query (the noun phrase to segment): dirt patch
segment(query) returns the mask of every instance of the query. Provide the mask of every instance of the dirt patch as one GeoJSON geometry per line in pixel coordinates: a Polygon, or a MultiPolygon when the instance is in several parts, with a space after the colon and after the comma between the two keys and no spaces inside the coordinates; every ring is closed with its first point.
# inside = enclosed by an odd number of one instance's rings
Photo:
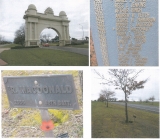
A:
{"type": "Polygon", "coordinates": [[[4,66],[8,64],[9,63],[7,63],[1,59],[0,60],[0,66],[4,66]]]}

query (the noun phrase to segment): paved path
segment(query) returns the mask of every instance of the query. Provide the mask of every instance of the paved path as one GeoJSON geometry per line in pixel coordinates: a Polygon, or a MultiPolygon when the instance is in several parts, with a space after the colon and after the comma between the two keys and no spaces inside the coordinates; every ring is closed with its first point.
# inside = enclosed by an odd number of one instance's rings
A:
{"type": "Polygon", "coordinates": [[[1,43],[0,48],[6,46],[10,44],[2,44],[1,43]]]}
{"type": "MultiPolygon", "coordinates": [[[[128,102],[127,106],[130,107],[134,108],[148,111],[152,112],[159,113],[159,107],[157,106],[158,107],[154,106],[143,105],[135,104],[129,104],[128,102]]],[[[121,102],[110,102],[112,103],[120,105],[123,105],[124,107],[125,103],[121,102]]]]}
{"type": "Polygon", "coordinates": [[[79,48],[69,47],[55,46],[52,46],[48,47],[42,47],[40,48],[49,49],[61,50],[66,51],[76,53],[88,56],[89,54],[89,49],[87,48],[79,48]]]}
{"type": "Polygon", "coordinates": [[[4,51],[5,50],[10,50],[10,48],[0,48],[0,53],[4,51]]]}
{"type": "MultiPolygon", "coordinates": [[[[1,53],[5,50],[9,50],[11,48],[1,48],[2,46],[9,45],[7,44],[3,45],[0,45],[0,53],[1,53]]],[[[1,59],[0,60],[0,66],[4,66],[8,64],[7,63],[1,59]]]]}

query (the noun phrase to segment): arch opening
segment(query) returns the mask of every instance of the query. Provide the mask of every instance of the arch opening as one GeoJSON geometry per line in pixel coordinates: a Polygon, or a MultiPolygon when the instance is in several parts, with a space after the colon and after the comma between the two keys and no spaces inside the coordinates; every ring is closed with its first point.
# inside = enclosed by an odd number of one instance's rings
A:
{"type": "Polygon", "coordinates": [[[59,46],[59,39],[61,38],[60,35],[60,34],[56,29],[52,28],[46,28],[42,30],[39,36],[40,46],[44,47],[51,46],[59,46]]]}

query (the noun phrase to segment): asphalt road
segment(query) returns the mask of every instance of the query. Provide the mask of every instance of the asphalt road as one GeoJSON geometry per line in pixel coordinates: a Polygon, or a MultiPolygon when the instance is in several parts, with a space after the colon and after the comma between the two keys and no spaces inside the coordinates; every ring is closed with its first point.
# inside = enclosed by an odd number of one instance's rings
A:
{"type": "MultiPolygon", "coordinates": [[[[152,112],[159,113],[159,107],[153,106],[142,105],[136,104],[129,104],[128,102],[127,106],[130,107],[134,108],[148,111],[152,112]]],[[[121,102],[110,102],[112,103],[120,105],[123,105],[124,107],[125,103],[121,102]]]]}

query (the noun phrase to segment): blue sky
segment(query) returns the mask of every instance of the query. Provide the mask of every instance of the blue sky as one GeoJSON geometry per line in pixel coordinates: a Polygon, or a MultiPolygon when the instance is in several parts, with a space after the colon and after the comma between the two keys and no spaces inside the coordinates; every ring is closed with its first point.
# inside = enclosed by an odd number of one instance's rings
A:
{"type": "MultiPolygon", "coordinates": [[[[148,80],[146,84],[144,85],[144,89],[140,89],[135,91],[134,90],[130,96],[129,94],[129,100],[133,100],[137,101],[141,98],[143,100],[145,100],[152,96],[154,96],[156,100],[159,100],[159,70],[157,69],[146,69],[141,73],[140,73],[137,79],[138,80],[143,80],[148,78],[148,80]]],[[[93,72],[95,71],[91,70],[91,99],[94,100],[98,98],[99,96],[100,90],[104,88],[108,88],[116,93],[115,97],[119,99],[123,99],[124,101],[124,95],[123,91],[113,89],[116,87],[108,86],[104,86],[99,84],[103,81],[93,72]]],[[[106,72],[109,70],[105,69],[95,69],[106,76],[104,77],[109,77],[109,74],[106,72]]]]}
{"type": "MultiPolygon", "coordinates": [[[[0,35],[3,35],[7,41],[8,40],[13,41],[15,32],[25,21],[23,18],[25,12],[30,4],[34,4],[37,8],[37,12],[42,13],[46,10],[46,8],[50,7],[54,10],[54,15],[59,15],[60,10],[61,11],[65,11],[67,15],[69,20],[71,20],[69,28],[70,32],[70,36],[79,39],[81,39],[83,34],[82,27],[83,25],[84,35],[85,36],[89,36],[89,27],[88,29],[89,23],[89,0],[0,0],[0,35]],[[82,26],[78,25],[81,24],[82,26]]],[[[53,38],[56,34],[52,32],[49,32],[53,34],[53,38]]]]}

